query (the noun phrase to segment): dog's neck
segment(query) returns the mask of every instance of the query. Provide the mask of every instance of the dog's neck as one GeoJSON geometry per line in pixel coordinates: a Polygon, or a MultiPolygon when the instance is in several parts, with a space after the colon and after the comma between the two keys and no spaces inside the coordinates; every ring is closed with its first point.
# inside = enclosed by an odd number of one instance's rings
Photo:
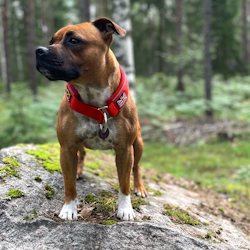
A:
{"type": "Polygon", "coordinates": [[[99,68],[95,79],[90,82],[86,79],[82,78],[69,82],[73,83],[76,89],[80,95],[83,102],[89,104],[101,107],[107,104],[106,102],[118,88],[120,83],[120,75],[119,64],[116,59],[112,51],[110,49],[106,59],[104,66],[99,68]]]}

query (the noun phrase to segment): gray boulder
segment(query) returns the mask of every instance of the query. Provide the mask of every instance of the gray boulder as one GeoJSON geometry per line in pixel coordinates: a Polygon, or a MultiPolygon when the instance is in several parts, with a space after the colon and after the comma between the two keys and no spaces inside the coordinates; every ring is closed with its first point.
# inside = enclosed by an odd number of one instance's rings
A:
{"type": "MultiPolygon", "coordinates": [[[[148,182],[150,196],[143,201],[138,202],[135,213],[137,220],[133,222],[118,221],[115,217],[115,212],[113,207],[112,215],[102,214],[101,210],[95,214],[93,211],[98,211],[98,201],[88,202],[84,201],[87,195],[102,200],[100,194],[104,191],[110,196],[117,196],[113,183],[118,181],[111,176],[103,176],[92,171],[84,171],[82,179],[77,181],[78,200],[82,207],[78,209],[80,215],[85,211],[84,216],[79,216],[79,221],[62,221],[56,216],[63,204],[64,190],[62,174],[58,171],[50,172],[43,167],[41,161],[26,151],[36,151],[39,147],[32,145],[21,145],[0,150],[0,249],[54,249],[165,249],[173,250],[210,249],[250,249],[250,239],[243,231],[224,218],[204,212],[199,210],[201,200],[197,193],[173,184],[161,182],[148,182]],[[171,208],[181,208],[198,221],[198,225],[180,223],[168,214],[164,206],[167,202],[171,208]],[[13,198],[9,192],[14,189],[22,191],[23,195],[18,198],[13,198]],[[47,184],[53,188],[53,193],[46,189],[47,184]],[[7,160],[13,158],[14,164],[7,160]],[[160,190],[156,196],[154,190],[160,190]],[[13,166],[17,161],[19,166],[13,166]],[[107,225],[111,220],[113,225],[107,225]]],[[[102,155],[93,155],[94,159],[107,164],[107,159],[102,155]]],[[[114,160],[109,154],[108,159],[114,160]]],[[[114,166],[112,172],[116,171],[114,166]]]]}

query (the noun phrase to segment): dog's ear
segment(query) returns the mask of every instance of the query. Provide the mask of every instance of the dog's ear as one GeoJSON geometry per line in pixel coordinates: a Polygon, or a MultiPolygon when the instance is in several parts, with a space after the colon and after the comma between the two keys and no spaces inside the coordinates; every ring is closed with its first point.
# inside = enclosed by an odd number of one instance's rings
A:
{"type": "Polygon", "coordinates": [[[114,22],[111,20],[105,17],[102,17],[92,22],[94,26],[98,28],[103,34],[105,39],[109,40],[112,36],[113,33],[115,32],[121,36],[125,36],[126,32],[126,31],[114,22]]]}

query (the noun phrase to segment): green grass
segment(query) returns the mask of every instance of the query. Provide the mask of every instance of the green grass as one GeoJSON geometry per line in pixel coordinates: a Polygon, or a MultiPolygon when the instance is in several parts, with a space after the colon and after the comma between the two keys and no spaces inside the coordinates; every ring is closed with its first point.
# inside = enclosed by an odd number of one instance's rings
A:
{"type": "Polygon", "coordinates": [[[167,172],[177,177],[183,177],[187,179],[193,180],[202,185],[214,187],[220,191],[230,192],[236,190],[242,191],[246,192],[250,187],[248,186],[249,178],[247,170],[250,164],[250,142],[242,140],[234,143],[230,142],[215,142],[207,144],[197,144],[186,146],[176,146],[161,142],[145,142],[143,156],[141,162],[142,166],[155,169],[163,172],[167,172]],[[244,168],[246,172],[244,176],[244,168]],[[238,174],[243,172],[243,175],[238,174]]]}

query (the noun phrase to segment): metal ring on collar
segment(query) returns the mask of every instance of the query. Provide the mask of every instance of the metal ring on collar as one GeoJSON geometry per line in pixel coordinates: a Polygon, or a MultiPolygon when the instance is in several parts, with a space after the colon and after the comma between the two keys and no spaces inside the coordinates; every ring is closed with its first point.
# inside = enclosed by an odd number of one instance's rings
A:
{"type": "Polygon", "coordinates": [[[100,124],[100,130],[103,132],[101,133],[105,133],[107,130],[108,125],[107,122],[108,118],[107,120],[107,115],[104,111],[103,116],[104,114],[104,127],[103,124],[100,124]]]}

